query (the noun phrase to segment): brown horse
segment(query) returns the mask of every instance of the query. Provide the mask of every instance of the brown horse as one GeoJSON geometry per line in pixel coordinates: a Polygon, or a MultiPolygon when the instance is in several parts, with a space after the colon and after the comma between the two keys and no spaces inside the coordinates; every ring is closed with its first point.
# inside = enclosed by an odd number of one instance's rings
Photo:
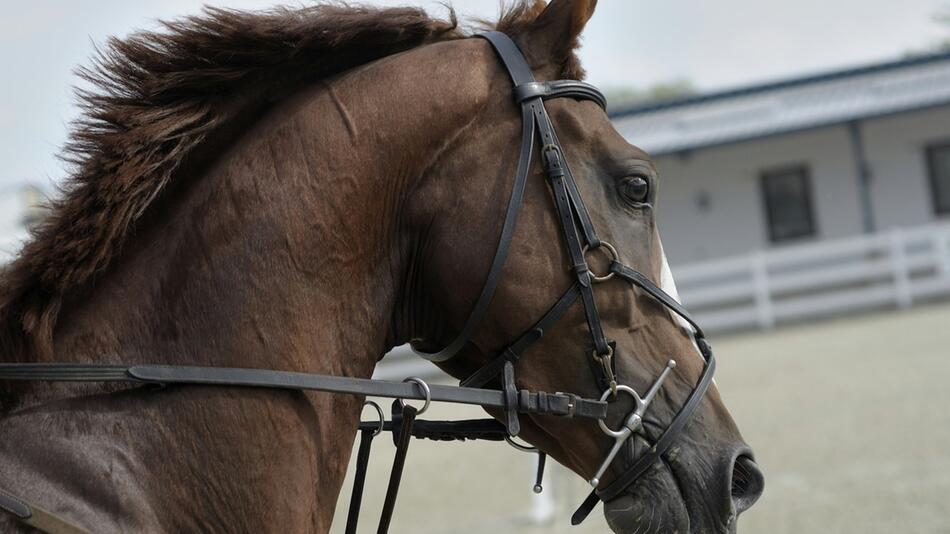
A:
{"type": "MultiPolygon", "coordinates": [[[[83,95],[87,116],[78,124],[66,153],[76,170],[47,220],[3,276],[0,297],[2,361],[138,362],[266,368],[368,378],[389,348],[412,341],[420,349],[439,349],[457,333],[478,295],[496,245],[518,155],[521,123],[507,75],[488,43],[419,10],[321,6],[256,14],[210,9],[203,15],[166,24],[166,30],[112,42],[95,69],[83,72],[100,90],[83,95]]],[[[59,516],[97,532],[327,532],[344,476],[363,399],[354,396],[202,387],[151,389],[121,387],[3,383],[0,419],[0,485],[59,516]]],[[[605,509],[615,532],[735,532],[737,515],[759,497],[761,480],[747,448],[713,387],[671,454],[605,509]]],[[[558,99],[548,106],[599,233],[617,246],[626,261],[674,292],[655,223],[657,172],[645,153],[625,142],[593,102],[558,99]]],[[[485,320],[459,357],[442,366],[452,375],[465,377],[535,321],[570,283],[550,191],[535,161],[510,257],[485,320]]],[[[655,438],[690,393],[704,364],[690,338],[663,306],[615,281],[598,286],[596,297],[610,338],[617,341],[619,375],[639,392],[645,389],[672,355],[680,361],[648,416],[647,433],[655,438]]],[[[583,76],[573,49],[596,4],[593,0],[518,2],[496,26],[517,41],[539,80],[583,76]]],[[[576,305],[543,340],[518,362],[519,387],[600,396],[585,358],[584,315],[576,305]]],[[[523,436],[583,477],[591,477],[612,443],[588,420],[522,416],[523,436]]],[[[10,519],[0,515],[0,531],[18,531],[10,519]]],[[[620,473],[625,461],[617,461],[605,479],[620,473]]]]}

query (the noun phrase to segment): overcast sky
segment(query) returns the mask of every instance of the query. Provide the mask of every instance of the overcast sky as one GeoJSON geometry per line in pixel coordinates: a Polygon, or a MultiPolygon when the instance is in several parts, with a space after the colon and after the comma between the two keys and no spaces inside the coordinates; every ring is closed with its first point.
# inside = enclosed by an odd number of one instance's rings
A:
{"type": "MultiPolygon", "coordinates": [[[[925,49],[944,38],[950,38],[950,28],[936,24],[934,14],[950,7],[950,0],[661,0],[601,0],[586,33],[581,56],[592,82],[608,89],[625,86],[642,87],[674,79],[687,79],[703,90],[712,90],[895,58],[910,50],[925,49]]],[[[102,43],[108,35],[127,35],[131,30],[156,28],[155,20],[198,12],[203,4],[260,9],[280,2],[271,0],[31,0],[5,3],[0,26],[0,188],[26,181],[46,185],[63,177],[65,171],[55,157],[66,136],[66,125],[76,114],[71,88],[75,81],[71,68],[86,63],[94,43],[102,43]]],[[[491,17],[498,11],[496,0],[455,0],[451,2],[462,15],[491,17]]],[[[438,3],[425,0],[383,0],[365,3],[425,6],[435,13],[445,13],[438,3]]]]}

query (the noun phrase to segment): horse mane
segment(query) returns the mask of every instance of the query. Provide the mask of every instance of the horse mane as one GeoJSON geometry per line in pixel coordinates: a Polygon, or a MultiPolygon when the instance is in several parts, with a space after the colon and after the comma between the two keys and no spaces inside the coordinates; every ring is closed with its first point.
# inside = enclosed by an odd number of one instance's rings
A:
{"type": "MultiPolygon", "coordinates": [[[[266,98],[268,91],[299,87],[392,54],[430,43],[467,37],[450,7],[448,20],[432,18],[421,8],[376,8],[333,3],[300,8],[282,8],[253,12],[206,7],[202,14],[162,23],[162,31],[136,33],[125,39],[110,38],[105,48],[97,50],[90,67],[76,72],[92,89],[76,90],[83,116],[74,123],[62,156],[71,171],[43,222],[36,227],[19,255],[0,275],[0,360],[14,358],[25,350],[49,356],[54,328],[65,297],[90,283],[110,266],[141,217],[174,178],[181,162],[213,132],[235,116],[245,104],[266,98]]],[[[527,27],[545,9],[543,0],[518,0],[504,11],[495,28],[513,35],[527,27]]],[[[565,70],[579,73],[576,58],[565,59],[565,70]]]]}

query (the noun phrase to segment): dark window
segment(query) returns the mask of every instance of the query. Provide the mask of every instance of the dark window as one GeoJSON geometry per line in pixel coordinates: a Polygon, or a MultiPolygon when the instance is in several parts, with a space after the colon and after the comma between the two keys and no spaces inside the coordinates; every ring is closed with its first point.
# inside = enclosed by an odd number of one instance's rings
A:
{"type": "Polygon", "coordinates": [[[927,158],[935,212],[938,214],[950,214],[950,142],[937,145],[933,145],[927,148],[927,158]]]}
{"type": "Polygon", "coordinates": [[[812,208],[810,176],[807,167],[796,166],[762,172],[761,182],[770,238],[772,242],[776,243],[815,235],[816,230],[812,208]]]}

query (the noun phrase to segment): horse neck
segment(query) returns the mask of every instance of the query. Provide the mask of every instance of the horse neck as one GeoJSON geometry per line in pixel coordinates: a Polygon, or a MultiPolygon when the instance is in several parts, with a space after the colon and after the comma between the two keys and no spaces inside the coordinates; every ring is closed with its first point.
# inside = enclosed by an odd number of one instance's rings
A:
{"type": "Polygon", "coordinates": [[[90,291],[67,302],[53,340],[56,359],[264,367],[369,377],[378,360],[400,336],[394,332],[406,293],[401,288],[416,244],[399,215],[424,168],[457,125],[447,116],[442,130],[427,121],[429,103],[406,98],[404,105],[366,110],[346,100],[384,101],[378,82],[368,91],[358,72],[306,90],[269,111],[210,165],[197,156],[183,166],[173,188],[137,230],[137,236],[111,270],[90,291]]]}

